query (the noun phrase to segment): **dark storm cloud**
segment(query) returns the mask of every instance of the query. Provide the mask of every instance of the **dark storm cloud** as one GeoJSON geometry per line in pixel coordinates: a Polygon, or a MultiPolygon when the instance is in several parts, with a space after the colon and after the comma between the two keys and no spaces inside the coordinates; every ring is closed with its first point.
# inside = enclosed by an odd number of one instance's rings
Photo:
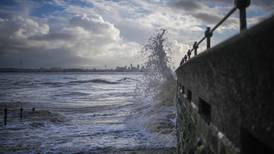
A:
{"type": "MultiPolygon", "coordinates": [[[[274,1],[272,0],[249,0],[251,1],[251,5],[254,6],[261,7],[262,9],[269,10],[274,8],[274,1]]],[[[232,0],[221,0],[223,1],[217,0],[205,0],[209,2],[220,3],[232,4],[235,2],[232,0]]]]}
{"type": "MultiPolygon", "coordinates": [[[[203,13],[196,13],[192,15],[194,17],[200,20],[205,24],[215,24],[219,22],[222,18],[222,16],[218,16],[213,14],[203,13]]],[[[226,22],[223,23],[224,26],[227,26],[231,24],[236,24],[237,22],[235,18],[228,18],[226,22]]]]}
{"type": "Polygon", "coordinates": [[[70,40],[74,39],[74,36],[68,33],[60,32],[54,32],[56,33],[51,33],[47,35],[33,36],[28,39],[33,40],[42,41],[45,40],[43,41],[48,40],[46,41],[55,40],[70,40]]]}
{"type": "Polygon", "coordinates": [[[175,8],[179,9],[183,9],[188,11],[200,9],[202,8],[200,3],[198,1],[188,0],[179,0],[181,1],[171,2],[170,1],[169,5],[175,8]]]}
{"type": "MultiPolygon", "coordinates": [[[[208,3],[217,4],[233,5],[234,3],[234,1],[232,0],[177,0],[174,2],[169,3],[171,7],[179,8],[187,10],[193,10],[193,11],[197,10],[201,8],[201,5],[207,5],[208,3]]],[[[262,9],[270,11],[273,11],[274,5],[274,1],[272,0],[251,0],[251,5],[254,6],[260,7],[262,9]]]]}
{"type": "MultiPolygon", "coordinates": [[[[227,8],[231,7],[235,4],[233,0],[221,0],[223,1],[217,0],[176,0],[169,3],[168,2],[168,6],[177,10],[181,10],[185,13],[201,21],[205,24],[214,24],[222,19],[223,15],[223,14],[228,12],[227,8]],[[219,10],[219,13],[216,12],[216,10],[219,10]],[[214,6],[217,6],[216,9],[214,6]],[[214,13],[214,8],[215,8],[215,12],[214,13]]],[[[257,16],[258,20],[261,17],[258,17],[264,14],[258,14],[258,9],[264,12],[269,14],[273,13],[274,7],[274,1],[272,0],[251,0],[251,5],[248,9],[250,17],[251,16],[257,16]]],[[[229,22],[226,22],[225,25],[234,24],[236,23],[235,19],[231,18],[228,18],[229,22]]]]}
{"type": "Polygon", "coordinates": [[[266,10],[269,11],[273,12],[274,8],[274,1],[272,0],[257,0],[257,2],[256,0],[254,4],[256,4],[266,10]]]}
{"type": "Polygon", "coordinates": [[[3,67],[32,67],[30,68],[37,67],[35,68],[44,67],[67,67],[80,66],[85,64],[88,63],[90,64],[92,60],[90,59],[85,58],[76,56],[73,54],[73,51],[57,50],[47,50],[36,48],[31,48],[26,49],[26,47],[23,51],[21,48],[21,52],[9,52],[9,54],[1,55],[0,58],[0,66],[3,67]]]}
{"type": "Polygon", "coordinates": [[[194,17],[199,19],[203,21],[203,22],[208,24],[212,23],[215,23],[221,20],[221,17],[219,16],[206,13],[196,13],[192,15],[194,16],[194,17]]]}
{"type": "Polygon", "coordinates": [[[207,4],[203,3],[206,1],[194,0],[196,1],[190,0],[177,0],[177,1],[169,3],[169,6],[175,9],[184,11],[185,13],[190,15],[196,19],[197,19],[203,22],[202,23],[206,24],[210,24],[215,23],[221,19],[221,17],[210,12],[205,12],[205,8],[207,7],[207,4]]]}

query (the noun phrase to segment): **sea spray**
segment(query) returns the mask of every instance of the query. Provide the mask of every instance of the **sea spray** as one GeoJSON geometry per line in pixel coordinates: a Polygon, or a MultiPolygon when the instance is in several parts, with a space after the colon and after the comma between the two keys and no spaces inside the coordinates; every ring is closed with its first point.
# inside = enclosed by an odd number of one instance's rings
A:
{"type": "Polygon", "coordinates": [[[173,71],[169,67],[170,56],[168,55],[170,50],[168,41],[166,36],[167,30],[160,30],[150,37],[147,43],[143,48],[142,53],[146,59],[145,66],[145,71],[142,80],[137,84],[135,92],[136,92],[136,107],[134,116],[131,124],[137,127],[143,127],[147,131],[154,133],[163,140],[166,141],[167,145],[172,146],[176,146],[175,133],[175,106],[174,101],[176,81],[174,75],[173,71]]]}
{"type": "MultiPolygon", "coordinates": [[[[138,81],[143,79],[141,73],[119,73],[113,72],[95,73],[73,73],[67,72],[65,73],[5,73],[0,75],[0,81],[4,81],[0,86],[0,94],[1,98],[0,102],[0,117],[3,113],[4,107],[8,107],[8,124],[4,127],[0,127],[0,142],[0,149],[5,150],[6,153],[135,153],[133,152],[139,153],[169,153],[164,149],[172,149],[176,144],[175,136],[171,133],[152,133],[143,129],[145,125],[139,125],[142,119],[150,119],[149,110],[153,111],[150,106],[141,111],[146,111],[144,115],[136,120],[130,116],[134,113],[135,105],[143,106],[141,101],[145,102],[149,105],[154,102],[150,98],[145,96],[135,97],[134,90],[138,81]],[[22,122],[19,117],[18,110],[22,105],[24,112],[22,122]],[[127,122],[127,119],[134,119],[130,121],[138,127],[130,127],[127,122]],[[117,82],[117,84],[109,84],[101,81],[117,82]],[[12,107],[17,108],[17,112],[11,112],[12,107]],[[32,106],[36,108],[35,113],[31,111],[32,106]],[[51,86],[58,82],[59,86],[51,86]],[[25,85],[20,83],[34,83],[25,85]],[[11,106],[1,106],[6,104],[11,106]]],[[[163,113],[160,117],[166,117],[163,113]]],[[[166,112],[168,108],[164,108],[166,112]]]]}

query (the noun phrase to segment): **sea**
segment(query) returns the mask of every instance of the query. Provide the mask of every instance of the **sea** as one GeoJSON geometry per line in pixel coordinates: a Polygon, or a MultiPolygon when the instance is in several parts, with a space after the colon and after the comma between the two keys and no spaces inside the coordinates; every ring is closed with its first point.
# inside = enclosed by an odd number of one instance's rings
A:
{"type": "Polygon", "coordinates": [[[134,151],[150,149],[167,149],[176,147],[176,138],[174,128],[175,122],[174,107],[156,107],[163,109],[155,114],[150,113],[154,108],[153,98],[148,94],[142,95],[138,89],[144,88],[138,84],[144,80],[143,73],[139,72],[62,72],[40,72],[38,73],[0,73],[0,113],[1,117],[0,124],[0,153],[118,153],[122,151],[134,151]],[[156,122],[150,120],[156,120],[160,119],[161,123],[166,120],[169,128],[162,131],[161,126],[157,124],[157,129],[153,129],[156,122]],[[7,122],[4,126],[4,109],[7,108],[7,122]],[[20,119],[20,108],[24,110],[20,119]]]}

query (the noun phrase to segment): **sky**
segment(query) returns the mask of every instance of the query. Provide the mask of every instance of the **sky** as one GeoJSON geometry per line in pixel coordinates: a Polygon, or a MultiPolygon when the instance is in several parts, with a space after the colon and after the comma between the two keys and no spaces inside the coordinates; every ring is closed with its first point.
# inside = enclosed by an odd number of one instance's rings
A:
{"type": "MultiPolygon", "coordinates": [[[[204,34],[205,26],[214,26],[233,6],[233,0],[0,0],[0,67],[48,68],[52,67],[75,68],[112,68],[132,64],[142,64],[145,60],[140,51],[151,35],[163,27],[168,31],[167,36],[169,44],[171,48],[172,65],[176,67],[183,56],[192,45],[194,41],[198,41],[204,34]]],[[[251,4],[247,9],[247,19],[248,27],[255,25],[273,14],[274,6],[274,0],[251,0],[251,4]]],[[[212,44],[215,45],[239,33],[238,10],[221,26],[216,30],[212,39],[212,44]]],[[[205,49],[203,45],[199,49],[199,53],[205,49]]]]}

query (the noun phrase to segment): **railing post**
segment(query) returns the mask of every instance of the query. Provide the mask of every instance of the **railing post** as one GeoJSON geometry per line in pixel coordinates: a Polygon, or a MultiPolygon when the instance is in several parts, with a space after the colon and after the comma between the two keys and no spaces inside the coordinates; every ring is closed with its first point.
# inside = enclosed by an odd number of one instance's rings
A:
{"type": "Polygon", "coordinates": [[[191,50],[189,49],[187,53],[188,57],[189,60],[191,56],[191,50]]]}
{"type": "Polygon", "coordinates": [[[7,125],[7,108],[5,108],[4,111],[4,125],[7,125]]]}
{"type": "Polygon", "coordinates": [[[207,48],[208,50],[211,46],[211,43],[210,38],[212,37],[212,33],[210,27],[207,27],[205,32],[205,36],[207,40],[207,48]]]}
{"type": "Polygon", "coordinates": [[[240,25],[240,30],[242,33],[242,31],[247,29],[246,16],[246,9],[250,4],[250,0],[235,0],[234,3],[235,6],[239,9],[240,25]]]}
{"type": "Polygon", "coordinates": [[[20,120],[22,120],[23,116],[23,108],[20,108],[20,120]]]}
{"type": "Polygon", "coordinates": [[[198,55],[197,54],[197,52],[198,46],[196,40],[193,45],[194,52],[194,56],[198,55]]]}

